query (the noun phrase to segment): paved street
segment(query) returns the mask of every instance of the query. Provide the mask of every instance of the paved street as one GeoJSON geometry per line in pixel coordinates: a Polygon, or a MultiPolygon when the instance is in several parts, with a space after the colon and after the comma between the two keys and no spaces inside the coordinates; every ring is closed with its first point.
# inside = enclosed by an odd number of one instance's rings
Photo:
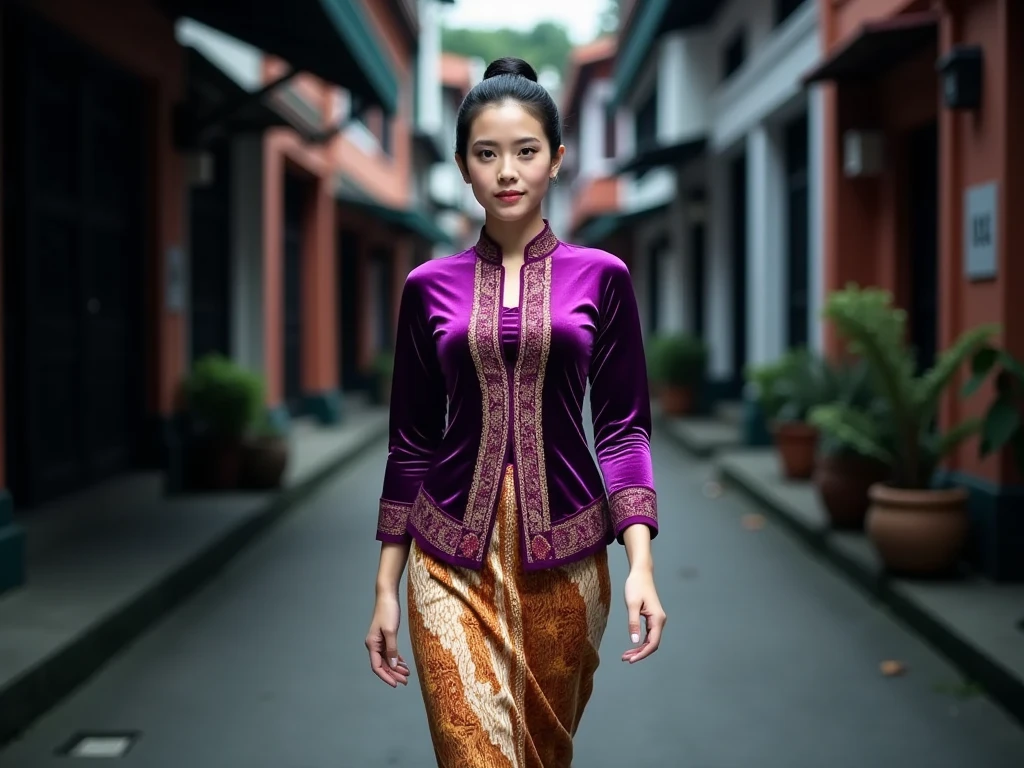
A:
{"type": "MultiPolygon", "coordinates": [[[[670,622],[661,652],[634,668],[617,661],[628,639],[620,589],[627,562],[618,546],[612,555],[615,599],[595,695],[578,736],[576,765],[582,768],[866,768],[1007,768],[1024,766],[1024,732],[982,696],[965,696],[953,668],[768,522],[760,529],[743,524],[756,510],[732,494],[711,500],[702,493],[707,470],[659,439],[655,444],[663,532],[655,544],[659,584],[670,622]],[[905,663],[906,675],[886,678],[878,669],[885,659],[905,663]]],[[[373,536],[384,449],[383,442],[224,571],[216,581],[136,643],[0,756],[3,768],[35,768],[68,763],[54,751],[80,731],[139,731],[141,736],[122,764],[157,768],[367,768],[389,766],[429,767],[433,760],[418,690],[387,688],[370,673],[362,642],[372,605],[377,549],[373,536]]]]}

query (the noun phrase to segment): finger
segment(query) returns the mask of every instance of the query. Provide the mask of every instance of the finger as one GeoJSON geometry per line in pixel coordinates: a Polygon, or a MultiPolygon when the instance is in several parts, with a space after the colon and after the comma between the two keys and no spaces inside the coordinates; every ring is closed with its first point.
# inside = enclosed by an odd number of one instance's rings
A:
{"type": "Polygon", "coordinates": [[[631,664],[640,661],[657,651],[660,645],[664,620],[654,620],[649,626],[647,638],[636,654],[634,654],[630,660],[631,664]]]}
{"type": "Polygon", "coordinates": [[[383,634],[385,642],[385,657],[390,668],[396,668],[400,658],[397,647],[397,633],[392,630],[384,630],[383,634]]]}
{"type": "Polygon", "coordinates": [[[391,672],[384,663],[382,654],[373,650],[370,655],[371,669],[375,675],[391,687],[397,687],[397,683],[393,678],[391,672]]]}
{"type": "Polygon", "coordinates": [[[630,640],[634,645],[640,643],[640,633],[641,629],[640,622],[640,617],[641,603],[634,603],[627,605],[628,615],[628,627],[630,640]]]}

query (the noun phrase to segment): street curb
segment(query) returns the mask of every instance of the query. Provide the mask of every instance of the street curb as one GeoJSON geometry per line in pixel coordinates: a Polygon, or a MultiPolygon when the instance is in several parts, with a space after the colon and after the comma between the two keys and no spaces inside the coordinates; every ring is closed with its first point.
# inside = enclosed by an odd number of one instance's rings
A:
{"type": "Polygon", "coordinates": [[[662,419],[659,424],[661,429],[676,445],[695,458],[704,459],[708,459],[713,457],[716,451],[714,447],[694,441],[688,436],[683,433],[666,419],[662,419]]]}
{"type": "Polygon", "coordinates": [[[1024,726],[1024,681],[946,625],[938,615],[923,607],[894,580],[881,573],[875,572],[836,546],[827,528],[817,529],[807,525],[778,502],[762,492],[753,481],[726,465],[717,465],[722,485],[732,486],[762,507],[782,523],[816,554],[828,561],[869,596],[884,604],[900,620],[958,668],[966,678],[979,685],[987,695],[1024,726]]]}
{"type": "Polygon", "coordinates": [[[117,608],[40,664],[0,691],[0,748],[14,740],[37,720],[103,667],[109,660],[167,614],[202,588],[240,553],[365,450],[387,433],[387,424],[368,430],[356,443],[297,484],[283,489],[266,502],[263,508],[249,516],[132,600],[117,608]]]}

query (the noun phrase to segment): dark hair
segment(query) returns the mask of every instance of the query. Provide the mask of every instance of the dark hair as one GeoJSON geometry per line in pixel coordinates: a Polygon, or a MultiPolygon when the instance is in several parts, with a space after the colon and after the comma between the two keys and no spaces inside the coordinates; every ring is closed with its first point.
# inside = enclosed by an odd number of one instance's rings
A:
{"type": "Polygon", "coordinates": [[[561,124],[556,104],[546,89],[538,83],[538,76],[532,66],[521,58],[505,57],[491,62],[485,71],[484,79],[469,92],[463,101],[457,117],[456,140],[456,153],[465,159],[472,122],[483,108],[509,100],[517,102],[542,124],[553,156],[561,144],[561,124]]]}

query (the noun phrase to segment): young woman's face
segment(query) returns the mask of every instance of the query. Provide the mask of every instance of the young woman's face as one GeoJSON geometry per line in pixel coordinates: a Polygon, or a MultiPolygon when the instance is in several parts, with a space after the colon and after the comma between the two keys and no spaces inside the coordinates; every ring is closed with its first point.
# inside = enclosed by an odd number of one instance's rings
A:
{"type": "Polygon", "coordinates": [[[529,217],[539,208],[551,181],[557,173],[565,149],[560,146],[553,157],[542,124],[516,101],[486,106],[473,120],[468,141],[466,159],[456,157],[465,180],[471,184],[476,198],[488,215],[503,221],[515,221],[529,217]]]}

